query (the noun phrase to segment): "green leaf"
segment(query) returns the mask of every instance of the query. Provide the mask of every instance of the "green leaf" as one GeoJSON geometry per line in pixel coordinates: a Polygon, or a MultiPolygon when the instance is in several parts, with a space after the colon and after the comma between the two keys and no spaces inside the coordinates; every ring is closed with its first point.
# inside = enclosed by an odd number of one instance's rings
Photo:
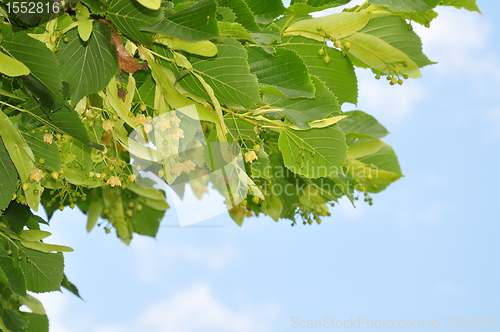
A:
{"type": "Polygon", "coordinates": [[[50,118],[42,111],[39,105],[34,98],[29,98],[24,107],[30,116],[39,122],[61,133],[72,137],[88,146],[99,148],[99,144],[91,142],[86,129],[77,112],[66,103],[65,107],[52,114],[50,118]]]}
{"type": "Polygon", "coordinates": [[[150,67],[152,71],[152,75],[158,86],[160,86],[166,99],[170,106],[174,109],[179,109],[193,105],[200,120],[213,122],[214,123],[219,123],[219,119],[215,114],[205,107],[189,99],[178,92],[171,84],[168,78],[167,70],[158,64],[151,58],[149,58],[151,63],[148,62],[150,67]]]}
{"type": "Polygon", "coordinates": [[[143,204],[155,210],[159,211],[164,212],[170,208],[169,204],[167,203],[166,199],[158,200],[154,200],[149,198],[143,197],[139,197],[138,202],[138,203],[143,204]]]}
{"type": "MultiPolygon", "coordinates": [[[[253,141],[255,141],[257,135],[254,130],[254,125],[246,121],[231,114],[227,114],[224,121],[231,134],[234,140],[240,139],[244,140],[246,145],[253,146],[253,141]]],[[[217,166],[216,169],[218,169],[224,166],[224,164],[218,165],[216,160],[215,162],[217,166]]]]}
{"type": "Polygon", "coordinates": [[[263,98],[265,102],[274,107],[283,109],[286,116],[295,124],[299,127],[305,129],[309,128],[309,123],[307,122],[326,118],[331,114],[340,113],[340,106],[334,94],[330,90],[325,87],[325,84],[315,77],[312,77],[313,82],[316,90],[314,98],[310,99],[308,98],[291,98],[283,97],[267,94],[265,94],[263,98]]]}
{"type": "Polygon", "coordinates": [[[161,4],[161,0],[136,0],[143,6],[152,10],[156,10],[160,9],[161,4]]]}
{"type": "Polygon", "coordinates": [[[349,176],[362,180],[368,192],[374,193],[378,193],[386,189],[389,185],[402,177],[401,171],[397,156],[389,145],[386,144],[374,154],[362,157],[358,159],[347,159],[347,172],[349,176]]]}
{"type": "Polygon", "coordinates": [[[273,194],[280,194],[279,197],[283,205],[283,208],[280,217],[283,218],[287,218],[294,220],[296,207],[299,203],[299,199],[298,194],[300,186],[303,182],[299,176],[287,170],[279,153],[275,153],[269,157],[272,169],[271,171],[272,177],[270,183],[271,186],[275,185],[280,188],[285,188],[280,192],[272,192],[272,186],[270,189],[273,194]]]}
{"type": "Polygon", "coordinates": [[[82,168],[87,169],[91,169],[93,165],[92,156],[92,151],[90,148],[78,141],[73,139],[67,138],[60,146],[61,154],[65,156],[61,163],[69,168],[80,170],[78,169],[82,168]],[[73,166],[78,165],[78,168],[73,166]]]}
{"type": "Polygon", "coordinates": [[[84,42],[88,41],[92,32],[92,22],[93,21],[89,20],[90,14],[88,8],[85,6],[80,2],[78,2],[76,6],[76,13],[78,24],[78,32],[80,37],[84,42]]]}
{"type": "Polygon", "coordinates": [[[48,244],[43,242],[32,241],[34,242],[28,241],[21,241],[21,243],[24,247],[35,250],[41,252],[47,253],[56,252],[70,252],[75,251],[71,248],[66,246],[52,244],[48,244]]]}
{"type": "MultiPolygon", "coordinates": [[[[236,18],[236,14],[234,13],[232,9],[228,8],[229,7],[218,6],[217,11],[218,20],[221,21],[232,23],[235,22],[236,18]]],[[[220,25],[219,28],[220,30],[220,25]]]]}
{"type": "Polygon", "coordinates": [[[283,204],[280,198],[276,196],[271,198],[272,197],[266,197],[266,200],[263,201],[260,208],[262,212],[269,216],[274,220],[277,221],[280,217],[283,210],[283,204]]]}
{"type": "MultiPolygon", "coordinates": [[[[0,137],[3,139],[4,145],[8,153],[20,176],[22,183],[29,183],[31,172],[36,168],[34,163],[35,159],[33,153],[21,135],[14,126],[10,120],[4,113],[0,111],[0,137]]],[[[41,187],[39,183],[34,181],[30,184],[30,188],[23,193],[25,193],[28,204],[33,210],[38,211],[38,207],[40,200],[40,196],[34,194],[34,190],[40,191],[41,187]]]]}
{"type": "Polygon", "coordinates": [[[49,332],[49,324],[48,317],[45,315],[40,315],[33,313],[24,313],[23,311],[22,315],[28,319],[28,326],[26,332],[49,332]]]}
{"type": "Polygon", "coordinates": [[[459,9],[463,8],[470,11],[475,11],[479,13],[481,13],[476,3],[476,0],[442,0],[444,1],[439,4],[442,6],[452,6],[459,9]]]}
{"type": "Polygon", "coordinates": [[[0,51],[0,73],[4,74],[8,76],[15,77],[25,75],[29,75],[31,70],[27,67],[21,62],[7,55],[0,51]]]}
{"type": "Polygon", "coordinates": [[[93,14],[99,14],[106,13],[107,11],[107,5],[105,0],[82,0],[83,3],[87,4],[93,14]]]}
{"type": "Polygon", "coordinates": [[[268,0],[264,1],[260,0],[245,0],[245,1],[252,11],[255,16],[256,21],[260,23],[268,23],[284,13],[285,9],[281,0],[268,0]]]}
{"type": "Polygon", "coordinates": [[[77,32],[73,30],[67,33],[68,43],[61,43],[58,56],[64,80],[70,84],[72,106],[76,105],[83,97],[89,94],[97,92],[106,87],[118,69],[116,50],[110,43],[111,37],[111,29],[102,23],[96,23],[93,31],[88,42],[84,42],[77,36],[77,32]]]}
{"type": "Polygon", "coordinates": [[[23,240],[30,241],[37,241],[42,240],[46,238],[51,235],[51,233],[46,231],[36,230],[23,230],[20,232],[20,236],[23,240]]]}
{"type": "Polygon", "coordinates": [[[60,290],[61,282],[63,278],[64,260],[62,253],[45,253],[25,248],[25,254],[20,262],[20,266],[23,271],[26,278],[27,285],[27,289],[33,292],[38,293],[60,290]],[[29,257],[30,261],[28,261],[26,257],[29,257]]]}
{"type": "Polygon", "coordinates": [[[22,231],[24,227],[29,222],[29,218],[33,216],[28,206],[16,202],[12,202],[9,206],[5,211],[3,217],[6,222],[7,222],[9,227],[14,233],[19,235],[22,231]]]}
{"type": "Polygon", "coordinates": [[[279,47],[285,47],[293,50],[301,56],[305,63],[310,75],[318,77],[325,85],[337,98],[340,104],[347,102],[355,104],[357,103],[358,90],[356,76],[354,72],[354,68],[350,61],[337,50],[328,47],[326,53],[330,56],[330,61],[327,65],[322,56],[318,55],[318,51],[323,47],[323,43],[311,39],[300,37],[291,37],[283,38],[279,47]]]}
{"type": "Polygon", "coordinates": [[[63,275],[63,279],[61,283],[61,286],[65,288],[75,295],[81,299],[82,299],[76,286],[68,280],[65,274],[63,275]]]}
{"type": "Polygon", "coordinates": [[[346,4],[352,0],[308,0],[310,1],[304,0],[292,0],[290,5],[287,9],[285,15],[305,15],[310,13],[346,4]]]}
{"type": "Polygon", "coordinates": [[[20,304],[25,305],[31,310],[32,310],[33,314],[40,315],[45,315],[46,313],[45,309],[42,303],[37,299],[28,293],[26,297],[19,297],[18,299],[20,303],[20,304]]]}
{"type": "Polygon", "coordinates": [[[412,60],[403,52],[390,45],[390,44],[375,36],[362,33],[355,33],[345,39],[343,39],[351,44],[349,52],[350,55],[358,59],[363,63],[377,72],[388,75],[393,73],[395,67],[399,67],[401,74],[405,74],[412,78],[421,78],[421,73],[416,63],[412,60]]]}
{"type": "Polygon", "coordinates": [[[438,17],[438,13],[434,10],[430,10],[424,13],[414,12],[407,13],[409,12],[403,12],[395,13],[405,20],[408,20],[413,21],[422,25],[424,25],[428,24],[433,20],[438,17]]]}
{"type": "Polygon", "coordinates": [[[0,267],[3,271],[7,279],[9,288],[12,292],[21,296],[26,296],[26,283],[24,275],[21,269],[14,265],[14,261],[9,257],[0,257],[0,267]]]}
{"type": "Polygon", "coordinates": [[[373,4],[386,7],[393,11],[397,11],[414,12],[414,11],[421,12],[425,12],[436,7],[442,0],[370,0],[369,2],[373,4]]]}
{"type": "Polygon", "coordinates": [[[107,16],[111,22],[129,38],[134,41],[149,46],[151,43],[152,37],[152,33],[141,31],[141,27],[149,26],[158,23],[163,17],[163,9],[155,10],[148,9],[141,5],[135,0],[112,0],[109,6],[107,16]]]}
{"type": "Polygon", "coordinates": [[[377,121],[373,116],[361,111],[350,111],[343,114],[349,116],[339,124],[346,136],[348,146],[351,146],[375,139],[380,139],[384,137],[389,133],[386,128],[377,121]]]}
{"type": "Polygon", "coordinates": [[[6,96],[7,97],[19,100],[25,100],[26,98],[17,95],[4,90],[0,88],[0,95],[6,96]]]}
{"type": "Polygon", "coordinates": [[[108,219],[116,230],[117,234],[121,241],[128,245],[132,238],[132,233],[126,218],[125,219],[124,207],[121,188],[112,188],[109,186],[102,187],[104,203],[105,207],[110,211],[108,215],[108,219]]]}
{"type": "Polygon", "coordinates": [[[62,166],[62,169],[65,179],[70,183],[77,185],[84,186],[90,188],[96,188],[101,186],[104,184],[102,180],[88,177],[85,171],[80,169],[70,168],[62,166]]]}
{"type": "Polygon", "coordinates": [[[6,328],[7,328],[11,331],[25,331],[28,325],[28,319],[25,317],[21,315],[19,311],[14,311],[10,309],[4,307],[2,315],[3,322],[6,328]]]}
{"type": "Polygon", "coordinates": [[[403,176],[397,157],[393,150],[389,145],[385,144],[382,148],[378,150],[375,154],[359,158],[358,160],[368,165],[373,164],[381,170],[392,172],[398,174],[399,176],[403,176]]]}
{"type": "MultiPolygon", "coordinates": [[[[148,236],[155,237],[158,231],[159,225],[165,213],[165,209],[160,210],[152,208],[143,200],[149,200],[140,198],[139,197],[139,201],[134,206],[132,218],[133,222],[134,231],[139,234],[148,236]],[[140,211],[137,208],[137,204],[143,205],[140,211]]],[[[162,203],[166,203],[166,200],[163,200],[162,203]]]]}
{"type": "Polygon", "coordinates": [[[103,209],[103,207],[98,196],[97,197],[97,192],[94,190],[91,195],[90,199],[90,203],[88,211],[88,215],[86,229],[88,233],[94,228],[97,223],[99,217],[102,213],[103,209]]]}
{"type": "Polygon", "coordinates": [[[216,4],[215,0],[203,0],[196,3],[185,10],[170,16],[155,25],[147,27],[144,27],[140,30],[149,31],[175,37],[186,41],[193,42],[217,38],[219,37],[218,27],[216,17],[216,4]]]}
{"type": "Polygon", "coordinates": [[[135,183],[130,183],[127,185],[127,189],[136,194],[140,196],[154,200],[166,201],[166,199],[164,195],[159,190],[155,190],[141,187],[135,183]]]}
{"type": "Polygon", "coordinates": [[[260,150],[256,153],[258,159],[252,162],[250,166],[252,178],[262,178],[269,179],[271,175],[271,169],[270,165],[269,156],[266,151],[265,151],[263,146],[263,142],[262,141],[260,150]]]}
{"type": "Polygon", "coordinates": [[[255,20],[254,15],[249,7],[244,0],[220,0],[220,6],[228,7],[233,11],[236,16],[236,22],[239,23],[248,30],[252,32],[260,32],[260,29],[255,20]]]}
{"type": "Polygon", "coordinates": [[[211,42],[207,40],[204,40],[196,42],[187,42],[183,40],[178,39],[174,37],[164,37],[158,36],[153,39],[154,42],[164,45],[173,50],[181,50],[192,54],[199,55],[205,57],[214,57],[217,53],[217,47],[211,42]]]}
{"type": "Polygon", "coordinates": [[[308,98],[314,97],[315,92],[315,88],[308,73],[306,65],[300,56],[292,50],[280,48],[272,55],[267,53],[261,49],[253,47],[247,47],[248,57],[248,61],[251,73],[257,76],[260,85],[269,85],[277,87],[284,95],[293,98],[303,97],[308,98]]]}
{"type": "Polygon", "coordinates": [[[136,92],[134,96],[134,101],[142,103],[151,107],[154,107],[155,89],[156,85],[151,75],[152,74],[148,72],[142,71],[136,71],[133,75],[136,81],[136,92]]]}
{"type": "Polygon", "coordinates": [[[283,154],[283,158],[285,166],[295,173],[311,178],[315,178],[329,176],[333,176],[338,173],[342,173],[341,169],[347,157],[347,147],[344,135],[339,126],[337,124],[324,128],[317,128],[299,131],[283,128],[280,134],[278,143],[279,147],[283,154]]]}
{"type": "Polygon", "coordinates": [[[323,42],[329,39],[324,36],[328,35],[333,39],[341,39],[349,36],[363,28],[367,24],[371,17],[370,14],[344,12],[306,20],[302,20],[291,25],[285,31],[285,35],[301,36],[317,40],[318,41],[323,42]]]}
{"type": "Polygon", "coordinates": [[[115,77],[112,78],[108,85],[106,89],[106,100],[109,104],[108,109],[114,112],[122,120],[126,123],[132,128],[136,127],[135,121],[133,117],[129,117],[130,110],[121,99],[118,95],[118,91],[117,84],[115,77]]]}
{"type": "Polygon", "coordinates": [[[0,182],[0,215],[9,206],[12,197],[14,193],[15,193],[18,175],[15,167],[4,145],[2,138],[0,136],[0,179],[2,179],[0,182]]]}
{"type": "Polygon", "coordinates": [[[8,51],[10,55],[25,65],[30,69],[31,73],[30,77],[34,77],[33,86],[37,81],[41,86],[37,91],[43,90],[48,91],[52,96],[46,96],[46,93],[41,95],[41,102],[43,107],[52,110],[60,109],[62,98],[62,83],[61,74],[58,61],[54,53],[48,49],[44,43],[32,38],[24,31],[19,31],[3,41],[2,46],[8,51]],[[33,53],[38,56],[33,57],[33,53]],[[38,60],[43,58],[43,61],[38,60]]]}
{"type": "Polygon", "coordinates": [[[235,37],[235,38],[248,41],[254,43],[256,42],[254,40],[248,31],[241,24],[236,22],[232,23],[226,22],[218,22],[219,32],[222,37],[229,36],[235,37]]]}
{"type": "Polygon", "coordinates": [[[320,7],[328,5],[334,5],[336,6],[343,5],[351,1],[352,0],[291,0],[290,4],[292,5],[296,4],[307,3],[309,6],[314,7],[320,7]]]}
{"type": "Polygon", "coordinates": [[[44,159],[44,166],[50,170],[55,171],[59,171],[60,167],[60,155],[58,146],[55,143],[51,144],[45,143],[43,139],[44,131],[39,131],[35,133],[31,133],[23,132],[22,134],[28,145],[32,150],[36,160],[44,159]]]}
{"type": "MultiPolygon", "coordinates": [[[[194,56],[189,59],[193,66],[193,70],[201,76],[213,89],[216,97],[220,103],[230,106],[242,106],[249,109],[262,103],[259,94],[259,89],[256,77],[250,73],[247,58],[247,53],[244,47],[233,38],[227,37],[221,44],[217,45],[218,53],[216,57],[210,59],[194,56]]],[[[184,89],[209,101],[210,97],[197,78],[191,75],[187,75],[178,81],[184,89]]],[[[172,66],[175,75],[177,76],[181,69],[177,67],[172,66]]],[[[165,50],[155,48],[156,52],[165,54],[165,50]]]]}
{"type": "Polygon", "coordinates": [[[431,61],[423,54],[422,47],[422,43],[419,36],[413,31],[408,29],[406,21],[397,16],[385,16],[383,17],[373,18],[359,33],[371,35],[379,38],[407,55],[419,68],[436,63],[431,61]]]}
{"type": "Polygon", "coordinates": [[[373,140],[375,141],[370,141],[354,145],[355,146],[349,146],[348,151],[348,158],[351,159],[359,159],[376,153],[386,144],[382,141],[378,140],[373,140]]]}

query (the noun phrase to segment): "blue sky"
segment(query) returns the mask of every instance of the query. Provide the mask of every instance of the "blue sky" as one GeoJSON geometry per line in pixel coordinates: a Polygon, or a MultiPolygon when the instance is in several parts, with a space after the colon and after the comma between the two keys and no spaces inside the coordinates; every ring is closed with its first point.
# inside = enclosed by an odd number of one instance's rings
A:
{"type": "Polygon", "coordinates": [[[404,86],[390,87],[386,81],[378,81],[367,71],[359,69],[360,99],[358,106],[345,105],[344,110],[361,109],[377,117],[392,133],[385,139],[397,152],[405,177],[374,198],[374,207],[361,204],[355,209],[345,200],[335,207],[321,225],[291,227],[289,222],[277,222],[265,217],[246,220],[242,229],[225,215],[203,223],[222,227],[177,228],[175,213],[168,212],[157,239],[136,236],[128,248],[113,235],[105,235],[101,228],[85,235],[85,217],[77,211],[57,212],[51,222],[52,242],[72,246],[76,251],[65,255],[67,276],[79,287],[85,303],[70,294],[51,293],[40,296],[47,308],[53,332],[203,331],[295,331],[291,320],[321,320],[325,317],[344,320],[361,317],[377,320],[423,320],[427,330],[430,318],[440,320],[440,329],[446,330],[446,318],[465,317],[500,318],[500,270],[498,262],[500,228],[498,214],[500,123],[500,24],[496,16],[500,3],[494,0],[478,0],[483,15],[452,9],[441,10],[431,29],[419,28],[426,55],[440,64],[423,69],[423,79],[405,81],[404,86]]]}

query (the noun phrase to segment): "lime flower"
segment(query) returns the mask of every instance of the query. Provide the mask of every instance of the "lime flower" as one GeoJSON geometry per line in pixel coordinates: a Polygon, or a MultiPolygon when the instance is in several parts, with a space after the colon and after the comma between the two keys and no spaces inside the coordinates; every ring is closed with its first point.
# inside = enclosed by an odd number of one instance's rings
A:
{"type": "Polygon", "coordinates": [[[255,151],[250,151],[246,152],[244,156],[245,156],[245,158],[246,162],[250,162],[251,164],[254,160],[258,159],[256,154],[255,151]]]}
{"type": "Polygon", "coordinates": [[[171,128],[170,127],[170,122],[165,118],[163,118],[159,120],[157,124],[158,128],[163,132],[167,129],[171,128]]]}
{"type": "Polygon", "coordinates": [[[170,120],[173,122],[176,127],[179,127],[180,121],[180,120],[177,116],[173,115],[170,120]]]}
{"type": "Polygon", "coordinates": [[[107,120],[103,122],[102,126],[105,131],[109,131],[113,129],[114,125],[114,124],[111,120],[107,120]]]}
{"type": "Polygon", "coordinates": [[[177,162],[173,167],[171,172],[176,175],[178,176],[182,174],[184,170],[184,164],[179,162],[177,162]]]}
{"type": "Polygon", "coordinates": [[[172,169],[172,174],[176,174],[178,176],[182,174],[184,172],[188,174],[192,171],[195,170],[196,166],[191,160],[189,160],[183,163],[178,162],[175,164],[174,165],[172,169]]]}
{"type": "Polygon", "coordinates": [[[191,187],[193,190],[194,191],[201,194],[207,193],[209,192],[207,186],[205,186],[198,182],[193,182],[195,183],[191,183],[191,187]]]}
{"type": "Polygon", "coordinates": [[[38,182],[44,177],[43,171],[37,168],[31,172],[30,179],[35,181],[38,182]]]}
{"type": "Polygon", "coordinates": [[[187,174],[191,173],[189,172],[195,170],[196,165],[190,160],[186,161],[183,165],[184,165],[184,170],[187,174]]]}
{"type": "Polygon", "coordinates": [[[53,140],[53,135],[49,133],[47,133],[43,135],[43,139],[45,143],[52,144],[53,140]]]}
{"type": "Polygon", "coordinates": [[[144,131],[147,133],[145,134],[149,134],[152,130],[153,128],[151,124],[148,123],[144,125],[144,131]]]}
{"type": "Polygon", "coordinates": [[[112,187],[117,186],[121,186],[121,182],[119,178],[120,177],[114,176],[112,176],[108,179],[107,184],[108,184],[112,186],[112,187]]]}
{"type": "Polygon", "coordinates": [[[145,115],[143,114],[138,114],[135,119],[136,126],[137,125],[144,125],[142,124],[146,123],[147,119],[145,115]]]}
{"type": "Polygon", "coordinates": [[[184,133],[182,129],[178,128],[177,130],[172,133],[172,137],[177,140],[184,137],[184,133]]]}
{"type": "Polygon", "coordinates": [[[136,177],[135,176],[134,174],[130,174],[129,177],[128,177],[131,182],[134,182],[136,177]]]}

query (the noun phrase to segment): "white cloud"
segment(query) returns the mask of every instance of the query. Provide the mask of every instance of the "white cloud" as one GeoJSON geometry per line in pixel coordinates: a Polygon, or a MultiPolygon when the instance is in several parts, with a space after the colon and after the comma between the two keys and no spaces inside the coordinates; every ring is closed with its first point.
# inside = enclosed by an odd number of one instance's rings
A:
{"type": "Polygon", "coordinates": [[[146,310],[139,320],[139,330],[154,332],[170,331],[185,332],[209,330],[243,332],[246,331],[272,331],[274,322],[279,312],[279,308],[275,305],[271,304],[258,308],[242,307],[238,309],[225,305],[215,298],[211,288],[207,283],[197,284],[190,288],[154,305],[146,310]]]}
{"type": "Polygon", "coordinates": [[[433,21],[430,30],[415,24],[415,30],[422,39],[424,50],[431,60],[439,62],[440,63],[432,68],[437,73],[444,75],[462,75],[465,73],[475,78],[484,80],[484,75],[492,77],[496,80],[500,80],[500,67],[495,55],[485,52],[490,42],[493,31],[492,23],[480,15],[463,10],[456,10],[455,8],[439,7],[437,11],[439,12],[439,17],[433,21]]]}
{"type": "Polygon", "coordinates": [[[274,331],[274,326],[280,311],[279,305],[271,303],[257,306],[241,303],[237,306],[225,304],[215,296],[211,286],[207,283],[198,283],[150,306],[136,317],[123,318],[123,324],[117,325],[98,325],[91,315],[86,314],[71,322],[71,326],[63,322],[63,317],[67,314],[66,310],[68,302],[64,294],[58,293],[37,294],[37,298],[41,300],[47,310],[51,332],[77,332],[81,331],[104,332],[133,332],[137,331],[160,332],[166,331],[185,332],[190,332],[210,330],[233,332],[274,331]]]}
{"type": "Polygon", "coordinates": [[[237,249],[230,245],[226,245],[222,244],[216,247],[206,247],[200,246],[190,243],[177,243],[161,244],[151,239],[143,237],[136,237],[130,246],[134,249],[137,260],[139,277],[144,281],[149,282],[154,282],[161,281],[162,277],[163,271],[171,270],[172,266],[177,263],[188,263],[215,271],[219,271],[240,258],[241,254],[237,249]]]}

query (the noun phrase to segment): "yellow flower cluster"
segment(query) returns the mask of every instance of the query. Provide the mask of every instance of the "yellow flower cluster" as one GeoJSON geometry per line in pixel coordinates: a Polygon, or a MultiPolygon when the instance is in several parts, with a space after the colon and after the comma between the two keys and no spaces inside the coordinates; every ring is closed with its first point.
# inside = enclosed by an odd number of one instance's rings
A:
{"type": "Polygon", "coordinates": [[[30,175],[30,179],[36,181],[36,182],[40,182],[40,181],[44,176],[43,171],[37,168],[38,169],[33,170],[30,175]]]}
{"type": "Polygon", "coordinates": [[[152,130],[153,128],[151,124],[147,123],[144,126],[144,131],[147,133],[145,134],[149,134],[152,130]]]}
{"type": "Polygon", "coordinates": [[[258,159],[256,154],[255,151],[250,151],[246,152],[244,156],[245,156],[246,163],[247,162],[248,162],[252,163],[253,161],[258,159]]]}
{"type": "Polygon", "coordinates": [[[147,122],[147,119],[145,115],[143,114],[138,114],[135,119],[136,126],[137,125],[142,125],[147,122]]]}
{"type": "Polygon", "coordinates": [[[168,119],[164,118],[163,118],[159,120],[157,124],[158,128],[163,132],[171,127],[169,122],[168,119]]]}
{"type": "Polygon", "coordinates": [[[183,163],[178,162],[174,165],[172,170],[172,174],[176,174],[178,176],[185,172],[188,174],[192,171],[195,170],[196,165],[190,160],[187,161],[183,163]]]}
{"type": "Polygon", "coordinates": [[[181,120],[177,117],[178,116],[173,115],[170,120],[173,122],[176,127],[179,127],[180,123],[181,120]]]}
{"type": "Polygon", "coordinates": [[[103,122],[102,126],[105,131],[109,131],[113,129],[114,128],[114,124],[111,120],[107,120],[103,122]]]}
{"type": "Polygon", "coordinates": [[[53,140],[53,135],[49,133],[47,133],[43,135],[43,139],[45,143],[52,144],[53,140]]]}
{"type": "Polygon", "coordinates": [[[184,137],[184,133],[182,129],[178,128],[172,133],[172,137],[177,140],[184,137]]]}
{"type": "Polygon", "coordinates": [[[207,186],[205,186],[198,182],[193,182],[192,184],[191,182],[191,187],[195,192],[203,194],[209,192],[207,186]]]}
{"type": "Polygon", "coordinates": [[[121,186],[121,182],[119,178],[120,177],[114,176],[112,176],[108,179],[107,184],[108,184],[112,186],[112,187],[117,186],[121,186]]]}

